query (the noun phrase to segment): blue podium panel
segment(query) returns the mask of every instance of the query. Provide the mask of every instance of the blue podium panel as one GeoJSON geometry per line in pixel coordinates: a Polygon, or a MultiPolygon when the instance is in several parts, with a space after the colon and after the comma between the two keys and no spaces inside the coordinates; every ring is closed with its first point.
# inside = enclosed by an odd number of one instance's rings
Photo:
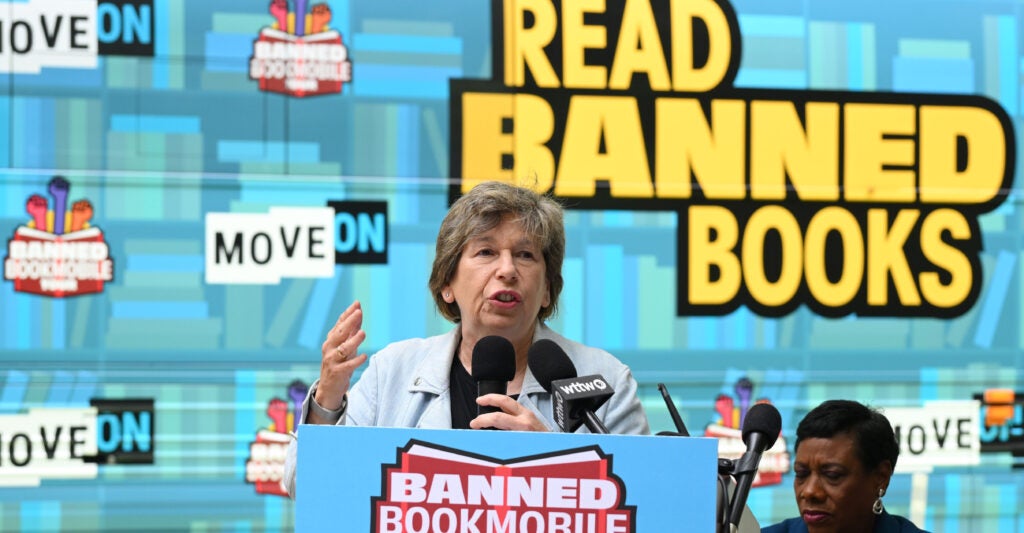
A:
{"type": "Polygon", "coordinates": [[[323,531],[410,533],[609,533],[685,531],[714,531],[714,522],[718,443],[716,439],[639,436],[300,425],[299,431],[296,500],[296,530],[323,531]]]}

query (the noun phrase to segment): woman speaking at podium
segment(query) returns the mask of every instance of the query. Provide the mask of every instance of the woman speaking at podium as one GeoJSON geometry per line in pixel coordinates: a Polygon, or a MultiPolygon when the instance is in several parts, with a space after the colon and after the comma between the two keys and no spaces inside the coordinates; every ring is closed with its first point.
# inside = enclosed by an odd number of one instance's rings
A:
{"type": "MultiPolygon", "coordinates": [[[[563,282],[561,270],[565,252],[565,233],[562,208],[554,200],[529,189],[498,182],[484,182],[453,203],[438,232],[435,255],[428,285],[439,312],[456,325],[448,333],[424,339],[410,339],[393,343],[374,354],[358,382],[352,384],[353,373],[369,358],[357,352],[366,335],[362,328],[363,310],[359,301],[352,303],[340,316],[323,343],[320,374],[303,403],[301,423],[369,426],[471,429],[491,428],[521,431],[549,431],[558,429],[552,418],[552,397],[529,371],[527,355],[535,340],[551,339],[568,355],[579,375],[601,375],[616,391],[596,413],[612,434],[649,434],[649,422],[637,395],[637,384],[628,367],[605,351],[568,340],[543,324],[555,312],[563,282]],[[509,340],[514,350],[514,374],[507,384],[507,394],[478,395],[473,370],[474,350],[479,340],[494,336],[509,340]]],[[[294,498],[296,440],[289,447],[283,484],[294,498]]]]}

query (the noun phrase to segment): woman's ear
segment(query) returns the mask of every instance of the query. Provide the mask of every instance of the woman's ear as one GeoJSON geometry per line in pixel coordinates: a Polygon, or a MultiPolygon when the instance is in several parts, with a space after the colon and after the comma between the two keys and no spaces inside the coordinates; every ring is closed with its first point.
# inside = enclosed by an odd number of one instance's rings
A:
{"type": "Polygon", "coordinates": [[[886,490],[887,491],[890,479],[894,471],[894,469],[891,461],[887,460],[883,460],[875,469],[875,474],[878,487],[886,490]]]}

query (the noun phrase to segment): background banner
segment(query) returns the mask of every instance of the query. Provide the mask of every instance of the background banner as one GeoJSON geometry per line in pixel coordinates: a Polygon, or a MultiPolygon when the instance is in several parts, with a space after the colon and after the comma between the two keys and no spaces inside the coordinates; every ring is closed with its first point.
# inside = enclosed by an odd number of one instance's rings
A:
{"type": "Polygon", "coordinates": [[[747,501],[762,525],[796,515],[790,463],[796,425],[807,411],[828,398],[852,398],[900,414],[905,458],[934,469],[894,475],[885,506],[931,531],[1024,531],[1024,376],[1023,219],[1020,212],[1021,10],[1017,3],[946,0],[835,2],[720,0],[609,2],[602,8],[542,1],[440,2],[347,0],[253,2],[36,0],[0,3],[0,391],[0,456],[0,531],[96,530],[291,531],[295,504],[274,489],[305,387],[317,377],[324,333],[353,298],[363,302],[367,354],[395,340],[439,334],[452,327],[435,310],[426,286],[436,232],[452,198],[482,178],[517,180],[550,192],[566,205],[567,247],[560,310],[548,323],[568,338],[608,350],[632,368],[654,432],[674,429],[656,385],[666,383],[688,427],[719,439],[723,456],[743,450],[736,431],[749,405],[767,399],[782,413],[783,432],[747,501]],[[934,402],[977,402],[978,412],[935,412],[934,402]]]}

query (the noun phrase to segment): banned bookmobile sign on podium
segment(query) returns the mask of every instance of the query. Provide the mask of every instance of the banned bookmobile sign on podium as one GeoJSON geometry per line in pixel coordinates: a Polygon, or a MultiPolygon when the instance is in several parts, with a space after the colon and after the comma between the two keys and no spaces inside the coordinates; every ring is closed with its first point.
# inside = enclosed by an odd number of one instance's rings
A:
{"type": "Polygon", "coordinates": [[[411,440],[400,453],[396,464],[383,467],[382,496],[373,498],[373,531],[415,531],[430,523],[432,531],[464,530],[481,531],[591,531],[626,532],[635,530],[635,506],[624,505],[625,486],[610,470],[610,459],[596,446],[525,457],[499,463],[490,458],[425,442],[411,440]]]}
{"type": "Polygon", "coordinates": [[[432,430],[417,429],[300,425],[298,433],[298,464],[296,494],[296,530],[319,531],[336,528],[338,516],[345,516],[345,531],[400,532],[531,532],[535,531],[629,533],[637,531],[669,531],[678,529],[680,516],[685,516],[692,531],[714,531],[717,440],[709,438],[670,438],[650,436],[432,430]]]}

